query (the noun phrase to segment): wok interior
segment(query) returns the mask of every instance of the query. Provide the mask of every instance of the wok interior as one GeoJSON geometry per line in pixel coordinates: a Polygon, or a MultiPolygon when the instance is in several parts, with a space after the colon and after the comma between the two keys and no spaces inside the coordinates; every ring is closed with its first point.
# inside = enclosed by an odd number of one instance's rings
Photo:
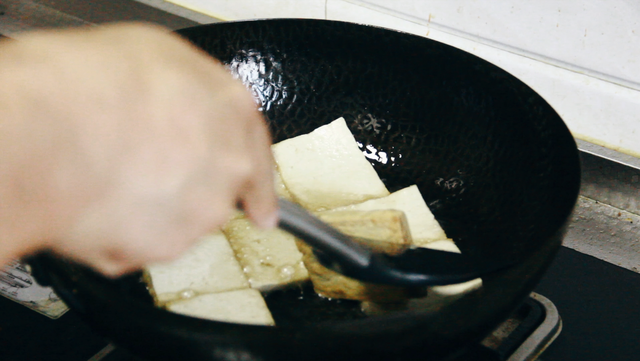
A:
{"type": "MultiPolygon", "coordinates": [[[[303,308],[321,313],[305,325],[324,319],[358,319],[362,323],[334,322],[327,332],[295,330],[296,321],[274,329],[201,321],[137,306],[129,321],[153,332],[163,329],[160,335],[188,333],[219,345],[246,341],[237,347],[254,350],[264,342],[290,350],[318,345],[317,352],[341,348],[353,351],[365,345],[373,353],[391,342],[398,347],[418,342],[425,348],[448,347],[488,330],[532,290],[560,243],[559,231],[574,205],[580,183],[576,145],[559,117],[539,95],[504,71],[467,53],[423,38],[377,28],[337,22],[306,20],[272,20],[217,24],[182,30],[181,34],[223,62],[253,90],[277,142],[310,131],[343,115],[355,136],[390,192],[417,183],[422,195],[447,234],[454,239],[463,252],[474,256],[480,262],[500,262],[516,258],[524,262],[505,276],[485,279],[483,289],[430,316],[386,317],[382,323],[364,318],[348,301],[328,303],[307,296],[307,306],[288,304],[301,292],[276,295],[275,307],[307,317],[303,308]]],[[[90,316],[110,334],[109,315],[117,317],[118,294],[128,294],[148,305],[150,300],[135,276],[115,282],[118,290],[88,286],[86,299],[96,304],[103,300],[102,314],[90,316]]],[[[98,278],[73,267],[71,280],[61,280],[57,288],[77,289],[80,283],[97,284],[98,278]]],[[[141,338],[130,345],[134,349],[145,342],[141,338]]]]}
{"type": "Polygon", "coordinates": [[[241,22],[183,30],[182,35],[226,64],[254,93],[270,125],[275,141],[306,133],[343,115],[356,138],[391,192],[416,183],[428,205],[449,236],[454,239],[463,252],[473,255],[483,262],[498,262],[514,258],[521,259],[558,230],[573,207],[578,189],[579,177],[576,146],[560,118],[538,94],[504,71],[478,58],[442,44],[406,34],[353,24],[304,20],[279,20],[275,26],[273,22],[241,22]]]}

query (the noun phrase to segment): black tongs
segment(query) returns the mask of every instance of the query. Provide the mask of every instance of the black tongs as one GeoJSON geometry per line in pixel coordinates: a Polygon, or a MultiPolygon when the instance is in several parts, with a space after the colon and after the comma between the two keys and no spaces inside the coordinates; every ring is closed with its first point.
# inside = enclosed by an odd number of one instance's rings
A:
{"type": "Polygon", "coordinates": [[[280,210],[279,219],[279,228],[287,231],[313,247],[315,255],[324,266],[348,277],[367,282],[403,286],[430,286],[454,284],[472,280],[488,273],[496,271],[503,267],[492,269],[479,269],[470,258],[458,253],[422,248],[409,248],[400,254],[391,256],[381,253],[377,253],[365,246],[356,242],[346,235],[322,221],[294,203],[281,199],[279,203],[280,210]]]}

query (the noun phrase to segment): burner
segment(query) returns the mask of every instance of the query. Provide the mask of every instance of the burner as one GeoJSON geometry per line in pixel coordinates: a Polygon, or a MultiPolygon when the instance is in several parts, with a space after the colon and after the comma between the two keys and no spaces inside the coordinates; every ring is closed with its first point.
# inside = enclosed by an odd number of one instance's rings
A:
{"type": "Polygon", "coordinates": [[[471,348],[470,353],[476,352],[482,354],[492,354],[494,358],[486,358],[487,360],[506,361],[529,361],[536,360],[541,353],[552,343],[562,330],[562,321],[554,304],[548,298],[533,292],[530,297],[505,321],[499,326],[476,347],[471,348]],[[479,349],[485,349],[484,352],[478,352],[479,349]]]}

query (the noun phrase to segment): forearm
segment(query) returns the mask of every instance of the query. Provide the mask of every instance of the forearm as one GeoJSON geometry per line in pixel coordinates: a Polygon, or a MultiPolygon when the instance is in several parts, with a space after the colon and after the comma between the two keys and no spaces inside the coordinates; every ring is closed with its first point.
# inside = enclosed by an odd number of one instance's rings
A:
{"type": "Polygon", "coordinates": [[[43,182],[41,169],[33,164],[44,155],[36,140],[39,130],[35,123],[28,120],[28,112],[34,104],[24,104],[33,101],[25,97],[25,85],[34,86],[30,84],[25,84],[26,65],[21,65],[19,50],[15,45],[5,41],[0,43],[0,115],[0,262],[6,263],[9,258],[19,257],[40,247],[43,243],[44,229],[51,220],[44,218],[47,206],[45,189],[36,185],[43,182]]]}
{"type": "Polygon", "coordinates": [[[39,33],[27,36],[24,40],[0,42],[0,143],[0,257],[2,264],[9,258],[22,256],[38,249],[51,246],[70,224],[75,213],[90,200],[88,186],[93,184],[80,178],[80,172],[90,180],[91,169],[77,161],[85,158],[78,147],[78,133],[82,132],[78,119],[71,114],[76,95],[66,90],[69,84],[64,82],[65,77],[60,74],[65,72],[50,55],[39,53],[42,42],[52,43],[51,34],[39,33]]]}

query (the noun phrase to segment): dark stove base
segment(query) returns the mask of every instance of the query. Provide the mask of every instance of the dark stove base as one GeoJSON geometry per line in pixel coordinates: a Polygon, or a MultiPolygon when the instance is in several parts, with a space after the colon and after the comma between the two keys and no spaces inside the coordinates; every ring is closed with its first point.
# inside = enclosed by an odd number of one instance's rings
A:
{"type": "Polygon", "coordinates": [[[553,301],[563,318],[563,331],[549,348],[541,355],[541,361],[625,361],[640,360],[640,274],[628,270],[567,248],[562,247],[556,259],[536,290],[553,301]]]}
{"type": "Polygon", "coordinates": [[[70,311],[58,319],[54,320],[48,318],[6,298],[0,296],[0,360],[5,361],[87,361],[99,350],[107,344],[103,339],[93,333],[91,329],[75,313],[70,311]]]}

